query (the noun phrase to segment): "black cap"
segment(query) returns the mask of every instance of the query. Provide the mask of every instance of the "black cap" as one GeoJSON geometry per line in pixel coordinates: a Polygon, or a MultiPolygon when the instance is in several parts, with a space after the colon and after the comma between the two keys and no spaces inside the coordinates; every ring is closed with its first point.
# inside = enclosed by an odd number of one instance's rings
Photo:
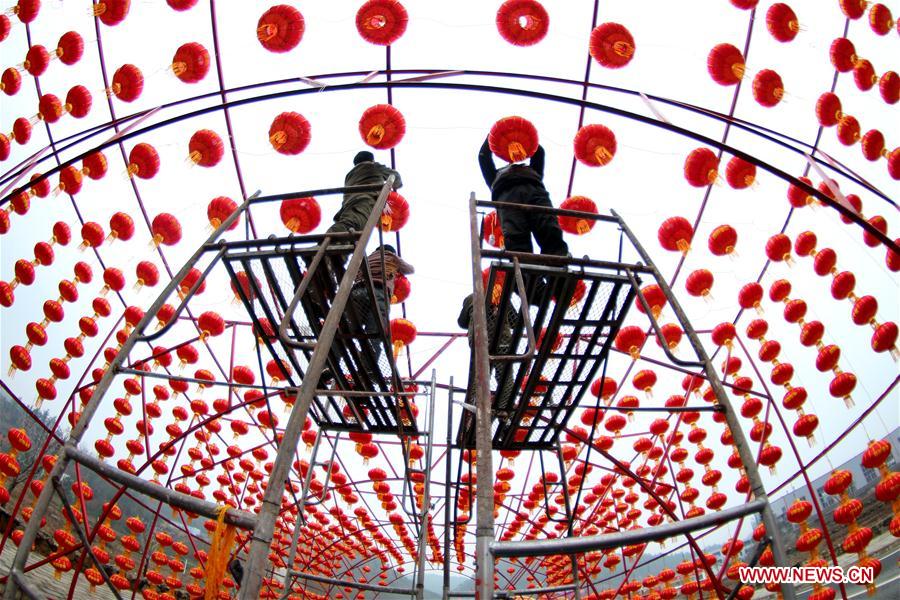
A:
{"type": "Polygon", "coordinates": [[[363,162],[369,162],[374,161],[374,156],[372,152],[368,151],[361,151],[353,158],[353,164],[357,165],[363,162]]]}
{"type": "MultiPolygon", "coordinates": [[[[396,255],[396,251],[394,247],[388,244],[385,244],[380,247],[380,249],[383,249],[385,253],[391,253],[396,255]]],[[[377,248],[376,252],[380,251],[377,248]]]]}

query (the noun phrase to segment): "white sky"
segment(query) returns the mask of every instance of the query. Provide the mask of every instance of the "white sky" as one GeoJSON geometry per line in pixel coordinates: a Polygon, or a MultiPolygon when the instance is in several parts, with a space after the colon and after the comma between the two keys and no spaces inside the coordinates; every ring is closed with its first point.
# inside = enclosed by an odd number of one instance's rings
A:
{"type": "MultiPolygon", "coordinates": [[[[833,69],[827,58],[829,42],[842,33],[845,19],[836,2],[791,1],[803,28],[792,44],[778,44],[765,30],[765,11],[772,2],[761,2],[754,21],[724,0],[687,2],[602,2],[598,22],[617,21],[632,30],[637,48],[632,64],[615,71],[591,64],[590,82],[626,88],[727,113],[735,90],[713,83],[706,71],[706,53],[719,42],[743,47],[748,25],[752,33],[746,76],[734,115],[812,144],[819,128],[813,110],[818,95],[830,88],[833,69]],[[776,69],[785,82],[786,99],[774,109],[761,108],[751,97],[752,75],[764,68],[776,69]]],[[[566,195],[579,110],[574,106],[505,95],[441,89],[394,89],[393,102],[407,118],[407,134],[394,153],[413,213],[401,235],[402,255],[416,266],[406,313],[421,331],[454,331],[460,300],[471,290],[467,201],[470,191],[487,198],[475,157],[487,129],[500,117],[518,113],[535,123],[547,152],[546,185],[557,205],[566,195]]],[[[145,75],[144,94],[131,105],[112,100],[117,117],[219,90],[215,66],[221,67],[224,88],[306,76],[385,69],[385,50],[362,41],[353,27],[358,2],[292,2],[305,16],[306,32],[298,48],[284,54],[270,54],[254,39],[256,19],[271,4],[220,2],[215,5],[220,54],[205,80],[193,86],[180,83],[167,68],[177,46],[193,40],[213,51],[210,4],[203,2],[186,13],[176,13],[161,2],[135,2],[122,26],[99,26],[107,74],[125,63],[135,63],[145,75]]],[[[361,143],[356,124],[365,107],[387,101],[384,88],[313,93],[246,105],[230,110],[237,156],[247,195],[258,189],[267,194],[339,185],[361,143]],[[312,142],[302,154],[292,157],[275,154],[266,137],[271,119],[286,109],[303,113],[312,125],[312,142]]],[[[546,75],[579,81],[584,78],[593,2],[544,1],[551,18],[549,36],[532,48],[514,48],[500,37],[493,22],[498,2],[459,1],[453,4],[409,1],[409,29],[390,51],[393,69],[484,70],[546,75]]],[[[760,170],[755,186],[738,192],[723,184],[713,186],[690,251],[674,285],[696,329],[706,330],[737,315],[737,289],[761,273],[765,240],[780,229],[788,213],[784,182],[760,170]],[[705,247],[710,231],[727,222],[740,234],[735,257],[713,257],[705,247]],[[716,275],[711,301],[692,298],[683,292],[684,277],[701,266],[716,275]]],[[[705,190],[689,187],[682,175],[683,160],[698,143],[658,128],[590,110],[583,122],[605,124],[617,134],[618,154],[606,168],[576,167],[572,193],[592,197],[601,210],[616,209],[644,242],[663,274],[673,276],[679,256],[662,250],[656,241],[657,226],[670,215],[696,219],[705,190]]],[[[868,348],[872,329],[851,324],[849,302],[831,299],[828,279],[814,276],[811,258],[798,258],[794,266],[772,265],[761,283],[788,277],[814,317],[826,324],[825,342],[842,346],[841,368],[860,377],[853,410],[827,395],[829,377],[814,370],[815,352],[797,343],[798,326],[784,323],[779,308],[764,300],[771,338],[783,343],[782,357],[796,368],[795,384],[808,387],[807,411],[819,415],[818,447],[797,443],[801,458],[807,461],[863,412],[898,374],[895,361],[868,348]]],[[[138,141],[154,144],[162,158],[159,176],[135,182],[150,220],[160,212],[176,213],[184,227],[184,240],[162,254],[174,272],[207,235],[205,205],[217,195],[242,198],[230,147],[220,165],[206,170],[187,161],[187,141],[196,129],[209,128],[226,138],[226,123],[220,110],[147,133],[124,144],[126,152],[138,141]]],[[[30,29],[32,41],[54,49],[60,34],[74,28],[86,39],[85,56],[72,68],[54,60],[40,80],[41,89],[63,98],[71,85],[84,84],[95,96],[91,115],[79,121],[67,115],[50,128],[55,141],[108,122],[96,36],[86,3],[47,2],[30,29]]],[[[86,180],[75,202],[84,219],[107,225],[112,213],[123,210],[134,217],[138,230],[131,242],[104,243],[100,255],[127,275],[125,301],[147,307],[156,295],[153,290],[133,291],[134,265],[142,259],[159,263],[117,147],[106,150],[110,173],[101,181],[86,180]]],[[[829,208],[795,210],[786,232],[792,238],[808,228],[838,253],[838,268],[855,272],[858,292],[879,298],[878,322],[898,319],[897,277],[884,268],[884,247],[866,248],[859,227],[843,225],[829,208]]],[[[16,305],[0,312],[0,369],[9,367],[8,348],[25,342],[23,324],[41,319],[39,307],[79,259],[95,266],[95,282],[79,290],[89,301],[100,286],[100,268],[93,254],[76,252],[78,226],[72,225],[76,240],[50,268],[39,266],[36,285],[16,288],[16,305]]],[[[34,242],[48,239],[53,221],[78,222],[68,195],[34,200],[27,216],[12,215],[12,231],[0,239],[0,277],[9,282],[16,259],[30,256],[34,242]]],[[[856,115],[865,130],[879,128],[893,149],[899,136],[897,107],[884,104],[875,88],[863,94],[844,73],[835,88],[847,114],[856,115]]],[[[77,332],[77,318],[90,311],[81,303],[66,306],[67,321],[50,326],[47,349],[33,351],[33,370],[4,381],[27,403],[34,402],[34,380],[46,375],[48,358],[63,355],[62,340],[77,332]]],[[[834,129],[826,129],[819,146],[890,197],[897,198],[898,184],[888,177],[885,159],[870,164],[858,149],[839,145],[834,129]]],[[[831,453],[838,464],[899,423],[897,392],[831,453]]],[[[897,33],[878,38],[863,20],[851,22],[848,36],[879,73],[897,66],[897,33]]],[[[726,142],[796,175],[804,171],[805,158],[733,128],[726,142]]],[[[224,270],[218,269],[192,311],[217,310],[228,318],[245,320],[242,308],[232,302],[224,270]]],[[[17,96],[0,96],[0,129],[10,132],[14,118],[36,114],[35,80],[27,75],[17,96]]],[[[580,98],[579,86],[467,75],[442,80],[506,87],[580,98]]],[[[720,140],[723,123],[657,102],[654,106],[672,123],[720,140]]],[[[459,339],[435,364],[439,381],[465,383],[469,348],[459,339]]],[[[864,215],[883,214],[894,237],[899,223],[895,209],[856,184],[840,179],[841,190],[861,195],[864,215]]],[[[607,259],[619,240],[598,230],[569,242],[574,254],[607,259]]],[[[646,104],[634,96],[591,88],[589,101],[653,117],[646,104]]],[[[1,45],[4,67],[21,63],[27,49],[24,26],[13,18],[13,30],[1,45]]],[[[45,128],[39,122],[28,145],[16,146],[1,168],[4,174],[49,143],[45,128]]],[[[786,450],[776,477],[763,473],[770,488],[797,469],[778,424],[771,441],[786,450]]],[[[285,233],[274,205],[252,211],[259,234],[285,233]]],[[[216,96],[157,112],[140,127],[220,103],[216,96]]],[[[445,340],[421,337],[409,350],[416,370],[445,340]]],[[[658,368],[657,403],[680,390],[681,376],[658,368]]],[[[237,337],[235,363],[255,366],[251,334],[243,327],[237,337]]],[[[230,96],[229,100],[308,87],[292,81],[230,96]]],[[[59,407],[89,361],[72,360],[73,379],[60,385],[59,407]]],[[[365,470],[348,444],[341,452],[354,477],[364,478],[365,470]]],[[[227,366],[231,338],[212,340],[211,348],[227,366]]],[[[108,137],[105,133],[58,156],[64,161],[108,137]]],[[[722,428],[703,419],[712,447],[726,457],[716,439],[722,428]]],[[[622,375],[630,359],[615,355],[608,369],[613,377],[622,375]]],[[[512,495],[534,483],[534,474],[514,479],[512,495]]],[[[323,232],[338,197],[323,199],[323,232]]],[[[736,503],[731,470],[720,487],[736,503]]],[[[192,334],[184,327],[165,338],[174,344],[192,334]]],[[[631,459],[630,442],[619,441],[616,455],[631,459]]],[[[440,394],[437,422],[444,423],[446,396],[440,394]]],[[[627,322],[646,326],[646,318],[633,311],[627,322]]],[[[51,157],[29,171],[45,171],[56,164],[51,157]]],[[[758,380],[745,356],[741,373],[758,380]]],[[[815,477],[830,468],[821,460],[810,473],[815,477]]],[[[639,418],[627,431],[645,431],[646,421],[639,418]]],[[[212,368],[212,358],[204,352],[199,367],[212,368]]],[[[322,81],[351,84],[357,75],[322,81]]],[[[749,313],[738,324],[739,333],[756,313],[749,313]]],[[[387,152],[376,152],[377,160],[389,161],[387,152]]],[[[678,355],[690,356],[684,341],[678,355]]],[[[796,415],[784,410],[789,426],[796,415]]],[[[766,379],[771,366],[759,365],[766,379]]],[[[113,414],[108,404],[98,416],[113,414]]],[[[661,322],[674,320],[668,309],[661,322]]],[[[655,346],[648,356],[662,358],[655,346]]],[[[105,334],[113,319],[101,323],[105,334]]]]}

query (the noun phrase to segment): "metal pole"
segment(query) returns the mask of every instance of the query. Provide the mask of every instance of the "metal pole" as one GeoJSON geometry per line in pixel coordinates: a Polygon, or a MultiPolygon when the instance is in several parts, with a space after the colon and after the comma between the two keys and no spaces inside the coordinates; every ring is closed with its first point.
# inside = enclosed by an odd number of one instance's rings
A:
{"type": "MultiPolygon", "coordinates": [[[[697,356],[703,364],[705,375],[719,402],[725,408],[724,417],[732,435],[734,445],[738,451],[750,484],[754,497],[764,502],[761,514],[766,530],[772,541],[773,558],[776,565],[789,566],[782,535],[768,500],[767,494],[758,470],[756,460],[739,421],[736,413],[714,367],[689,320],[667,282],[661,275],[637,238],[616,211],[611,210],[612,214],[619,219],[621,228],[645,263],[652,268],[658,284],[666,296],[676,317],[680,323],[697,356]]],[[[795,596],[793,585],[783,584],[780,588],[786,600],[794,600],[795,596]]]]}
{"type": "Polygon", "coordinates": [[[482,280],[480,239],[475,204],[475,192],[470,195],[470,222],[472,273],[474,288],[474,356],[476,409],[476,459],[477,463],[476,494],[476,578],[475,582],[476,598],[482,600],[492,598],[494,585],[491,546],[494,540],[492,443],[491,434],[491,404],[489,383],[490,367],[488,354],[487,323],[484,286],[482,280]]]}
{"type": "Polygon", "coordinates": [[[355,278],[365,257],[365,246],[380,216],[389,193],[393,186],[394,177],[390,176],[385,183],[369,216],[337,291],[335,298],[326,318],[292,411],[285,428],[259,512],[257,525],[254,529],[245,571],[245,575],[239,598],[243,600],[254,600],[258,598],[267,563],[267,557],[274,531],[274,525],[280,508],[282,496],[295,450],[322,372],[350,295],[355,278]]]}
{"type": "Polygon", "coordinates": [[[764,500],[756,499],[751,502],[719,511],[707,513],[700,516],[653,527],[629,530],[608,534],[567,538],[524,541],[494,542],[491,549],[494,556],[505,558],[523,556],[543,556],[561,554],[578,554],[633,545],[660,540],[706,528],[716,526],[752,514],[761,512],[765,504],[764,500]]]}
{"type": "MultiPolygon", "coordinates": [[[[201,245],[187,261],[182,268],[166,285],[158,297],[148,309],[125,341],[96,386],[80,417],[71,430],[63,449],[49,475],[50,478],[62,476],[70,462],[69,450],[75,450],[89,426],[113,380],[150,322],[155,320],[159,310],[194,265],[207,250],[207,245],[213,243],[246,209],[259,190],[247,199],[213,231],[205,243],[201,245]]],[[[49,506],[54,491],[52,484],[44,487],[34,506],[33,515],[26,526],[10,569],[9,574],[22,573],[44,516],[49,506]]],[[[4,594],[4,600],[15,600],[19,580],[14,576],[9,578],[4,594]]]]}
{"type": "Polygon", "coordinates": [[[447,434],[446,440],[447,446],[445,472],[445,496],[444,517],[445,521],[444,536],[443,591],[443,600],[448,600],[449,596],[450,568],[450,538],[451,516],[450,491],[452,446],[453,399],[454,383],[452,375],[449,382],[448,401],[447,434]]]}
{"type": "Polygon", "coordinates": [[[351,580],[350,581],[325,577],[296,571],[291,571],[291,575],[307,580],[334,586],[347,587],[364,591],[371,591],[388,594],[406,595],[410,596],[415,594],[415,590],[407,588],[384,587],[375,585],[364,584],[351,580]]]}
{"type": "Polygon", "coordinates": [[[434,432],[435,386],[436,374],[432,369],[431,388],[428,411],[428,417],[427,442],[425,456],[425,479],[423,493],[423,500],[421,512],[418,555],[418,567],[416,589],[416,600],[424,600],[424,586],[428,525],[431,519],[430,512],[430,488],[432,463],[434,432]]]}

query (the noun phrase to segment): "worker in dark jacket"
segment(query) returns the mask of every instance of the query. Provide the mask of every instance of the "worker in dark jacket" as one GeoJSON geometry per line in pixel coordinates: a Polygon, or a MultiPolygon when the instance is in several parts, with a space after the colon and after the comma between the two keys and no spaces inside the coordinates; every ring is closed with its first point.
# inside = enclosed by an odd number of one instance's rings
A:
{"type": "MultiPolygon", "coordinates": [[[[385,244],[369,254],[355,281],[350,298],[359,317],[361,326],[366,334],[379,334],[378,319],[380,314],[385,331],[389,334],[388,309],[388,300],[392,297],[397,274],[407,275],[414,273],[414,267],[398,256],[392,246],[385,244]],[[373,284],[375,300],[375,306],[372,303],[364,275],[367,268],[373,284]],[[382,263],[382,249],[384,258],[382,263]]],[[[373,340],[373,350],[376,364],[381,355],[382,345],[380,341],[373,340]]]]}
{"type": "MultiPolygon", "coordinates": [[[[504,321],[501,325],[496,345],[492,337],[496,329],[499,307],[489,302],[486,312],[487,330],[489,336],[488,345],[489,352],[496,355],[508,355],[511,351],[513,330],[518,319],[515,309],[510,305],[506,308],[504,321]]],[[[514,373],[510,372],[505,383],[492,400],[492,406],[497,413],[508,413],[512,409],[511,402],[513,398],[514,384],[514,373]]],[[[470,349],[474,344],[474,294],[470,294],[464,300],[457,321],[460,328],[468,330],[468,338],[470,349]]],[[[494,362],[493,370],[498,386],[502,377],[504,363],[494,362]]],[[[470,388],[474,381],[474,369],[470,365],[470,388]]],[[[474,362],[474,351],[471,356],[474,362]]]]}
{"type": "MultiPolygon", "coordinates": [[[[543,176],[545,152],[540,144],[527,165],[517,163],[508,165],[498,170],[495,166],[488,139],[485,140],[479,153],[479,163],[485,182],[491,190],[493,201],[545,207],[553,207],[543,183],[543,176]]],[[[498,207],[498,213],[505,242],[505,249],[511,251],[533,253],[531,236],[534,235],[542,254],[559,255],[564,256],[568,254],[568,246],[564,240],[556,215],[548,213],[516,208],[498,207]]]]}
{"type": "MultiPolygon", "coordinates": [[[[334,222],[326,233],[355,231],[362,231],[376,203],[379,192],[375,191],[368,192],[345,193],[341,207],[334,216],[334,222]]],[[[374,155],[368,151],[361,151],[354,158],[353,162],[354,166],[347,174],[345,178],[345,186],[354,186],[378,184],[383,184],[392,174],[395,178],[393,189],[397,190],[403,185],[398,172],[374,161],[374,155]]]]}

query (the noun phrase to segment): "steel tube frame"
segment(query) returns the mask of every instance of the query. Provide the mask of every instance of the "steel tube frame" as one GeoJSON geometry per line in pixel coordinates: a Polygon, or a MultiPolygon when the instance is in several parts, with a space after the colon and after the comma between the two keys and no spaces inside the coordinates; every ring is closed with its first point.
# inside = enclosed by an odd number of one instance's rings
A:
{"type": "Polygon", "coordinates": [[[756,499],[745,504],[687,519],[657,526],[614,533],[591,536],[523,541],[495,542],[491,544],[491,550],[494,556],[504,558],[526,556],[561,555],[579,554],[655,541],[719,525],[752,514],[761,512],[767,504],[766,500],[756,499]]]}
{"type": "Polygon", "coordinates": [[[443,569],[442,599],[447,600],[449,596],[450,568],[450,555],[451,499],[451,478],[453,441],[452,437],[454,381],[452,375],[449,382],[448,399],[448,409],[446,441],[446,454],[444,496],[445,494],[444,518],[445,523],[443,541],[444,558],[443,569]]]}
{"type": "MultiPolygon", "coordinates": [[[[706,378],[718,401],[725,409],[723,413],[750,484],[755,499],[765,502],[761,512],[764,525],[772,541],[771,545],[775,564],[781,566],[789,566],[782,536],[770,504],[758,470],[756,461],[732,404],[726,393],[716,371],[696,333],[667,282],[661,275],[638,239],[615,210],[611,210],[611,214],[619,219],[622,230],[629,239],[632,245],[647,265],[652,268],[654,277],[670,303],[671,307],[694,351],[702,364],[706,378]]],[[[794,600],[795,596],[793,585],[784,584],[780,587],[786,600],[794,600]]]]}
{"type": "Polygon", "coordinates": [[[405,588],[384,587],[380,586],[360,583],[357,582],[325,577],[291,570],[290,574],[295,577],[329,585],[352,588],[364,591],[372,591],[376,592],[410,596],[415,595],[415,589],[405,588]]]}
{"type": "MultiPolygon", "coordinates": [[[[59,457],[49,475],[50,478],[59,477],[65,472],[71,460],[70,450],[77,451],[77,447],[85,433],[119,370],[149,324],[156,319],[156,314],[172,293],[205,252],[207,244],[212,244],[247,209],[251,202],[260,192],[256,192],[248,198],[214,230],[205,243],[201,245],[185,263],[182,268],[166,285],[160,294],[134,328],[101,378],[78,420],[72,428],[59,457]]],[[[39,529],[41,521],[49,506],[54,490],[52,485],[48,485],[42,490],[35,503],[33,511],[33,518],[28,522],[10,568],[11,577],[4,592],[4,600],[14,600],[19,587],[17,573],[22,574],[39,529]]]]}
{"type": "MultiPolygon", "coordinates": [[[[425,454],[425,463],[426,467],[420,523],[420,530],[418,544],[418,567],[415,590],[417,600],[424,600],[424,573],[425,569],[428,526],[431,520],[430,511],[430,489],[432,465],[434,429],[435,394],[436,372],[432,369],[431,388],[429,403],[428,428],[426,432],[427,442],[425,454]]],[[[449,454],[447,460],[449,465],[449,454]]]]}
{"type": "Polygon", "coordinates": [[[519,589],[500,591],[496,594],[496,598],[507,598],[513,596],[527,596],[561,592],[574,591],[577,599],[579,593],[577,585],[570,584],[566,585],[539,588],[523,589],[519,589]]]}
{"type": "Polygon", "coordinates": [[[365,247],[376,224],[379,220],[385,203],[394,183],[392,174],[384,184],[357,242],[356,249],[351,257],[323,326],[283,434],[253,533],[245,570],[245,577],[239,596],[240,600],[257,600],[266,568],[267,554],[274,532],[274,525],[280,508],[284,485],[287,479],[295,450],[323,369],[345,308],[349,300],[351,289],[365,257],[365,247]]]}
{"type": "Polygon", "coordinates": [[[491,425],[490,372],[487,333],[487,318],[485,304],[485,293],[481,269],[481,250],[476,208],[476,198],[473,191],[469,202],[472,273],[474,292],[473,306],[474,328],[474,387],[476,402],[476,456],[477,463],[476,486],[476,549],[475,553],[476,569],[475,589],[477,598],[484,600],[492,598],[494,586],[493,573],[493,560],[490,546],[494,541],[492,439],[491,425]]]}

